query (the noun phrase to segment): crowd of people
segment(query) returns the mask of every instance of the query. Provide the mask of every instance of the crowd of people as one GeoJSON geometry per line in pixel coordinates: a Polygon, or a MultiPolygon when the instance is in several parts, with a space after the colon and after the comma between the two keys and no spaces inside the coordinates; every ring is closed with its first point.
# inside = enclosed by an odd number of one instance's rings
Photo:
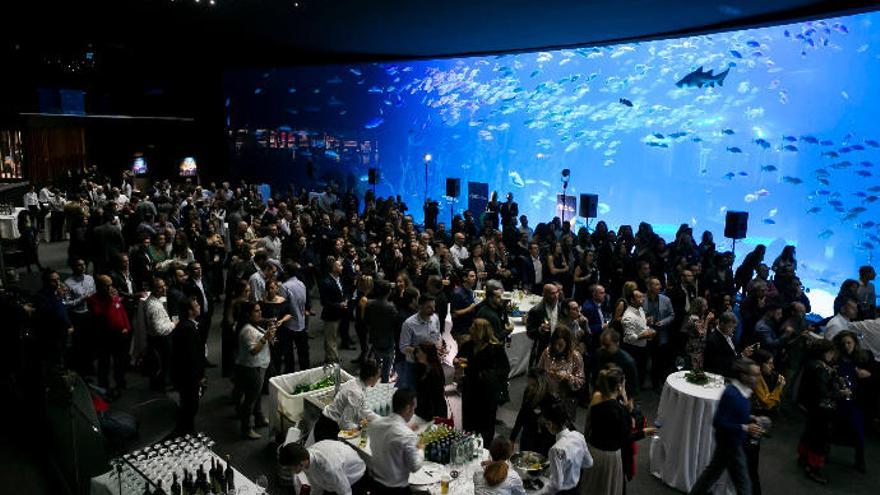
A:
{"type": "MultiPolygon", "coordinates": [[[[245,184],[156,181],[140,192],[128,176],[113,182],[91,169],[62,183],[28,191],[19,225],[28,261],[39,266],[37,231],[50,227],[53,241],[69,234],[67,278],[51,267],[42,271],[42,288],[34,297],[32,315],[46,373],[66,368],[95,381],[111,400],[126,390],[128,373],[143,372],[155,391],[176,390],[181,398],[175,434],[195,431],[206,367],[221,366],[222,376],[232,378],[232,396],[243,438],[258,439],[267,423],[260,405],[270,377],[312,367],[308,330],[322,342],[324,363],[339,363],[339,349],[358,350],[359,378],[340,393],[341,404],[325,410],[316,429],[315,451],[285,450],[286,465],[307,468],[333,457],[336,447],[323,441],[361,421],[370,421],[370,438],[401,436],[402,447],[373,447],[374,456],[389,458],[375,478],[388,489],[400,489],[402,476],[421,465],[404,425],[414,413],[425,419],[449,417],[444,387],[454,380],[462,396],[462,427],[481,435],[495,459],[481,483],[489,493],[522,493],[493,487],[516,486],[513,470],[502,469],[512,445],[551,456],[551,480],[558,494],[588,486],[591,493],[622,493],[634,473],[634,442],[651,433],[637,399],[646,388],[659,392],[671,371],[691,369],[721,374],[750,385],[751,410],[772,416],[785,405],[802,405],[807,422],[797,453],[808,477],[824,484],[822,467],[832,442],[855,447],[855,468],[864,471],[864,430],[877,421],[877,361],[860,344],[860,335],[877,322],[872,267],[862,267],[858,279],[844,281],[830,322],[809,323],[810,302],[797,275],[795,248],[787,245],[769,266],[760,244],[735,269],[733,253],[717,251],[711,231],[703,232],[698,243],[690,226],[683,224],[669,244],[646,223],[612,230],[601,220],[591,232],[555,218],[532,228],[509,193],[504,202],[493,199],[479,217],[467,211],[445,224],[426,200],[424,225],[417,225],[400,196],[387,198],[338,192],[333,184],[318,192],[287,190],[262,199],[256,187],[245,184]],[[542,296],[524,318],[531,344],[526,390],[509,438],[497,438],[496,409],[510,400],[506,345],[514,326],[503,293],[518,289],[542,296]],[[401,392],[394,400],[394,423],[362,411],[364,390],[378,382],[395,381],[401,392]],[[208,335],[219,326],[221,354],[208,354],[208,335]],[[453,357],[444,337],[447,319],[458,351],[453,357]],[[579,408],[587,409],[587,423],[579,430],[573,424],[579,408]],[[445,373],[445,361],[453,363],[454,373],[445,373]],[[753,378],[751,363],[761,370],[753,378]]],[[[761,493],[756,466],[759,446],[744,451],[751,493],[761,493]]],[[[728,455],[714,467],[737,469],[728,455]]],[[[355,475],[361,467],[348,465],[343,472],[355,475]]],[[[731,435],[729,442],[744,444],[742,435],[731,435]]],[[[747,434],[761,434],[746,421],[747,434]]]]}

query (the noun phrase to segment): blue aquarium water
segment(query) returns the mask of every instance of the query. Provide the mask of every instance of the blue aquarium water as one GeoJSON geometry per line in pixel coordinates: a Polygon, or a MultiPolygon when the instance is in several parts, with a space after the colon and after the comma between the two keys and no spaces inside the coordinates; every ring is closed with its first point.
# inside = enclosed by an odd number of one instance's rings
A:
{"type": "Polygon", "coordinates": [[[241,170],[263,170],[271,182],[302,184],[307,167],[316,181],[331,177],[365,190],[370,166],[382,170],[378,195],[400,194],[420,221],[425,185],[424,154],[430,154],[427,196],[441,202],[441,220],[448,220],[449,206],[443,197],[446,177],[464,178],[456,212],[466,207],[467,181],[485,181],[502,195],[510,190],[533,225],[554,215],[562,168],[572,169],[568,192],[599,194],[599,217],[613,227],[647,221],[668,238],[683,221],[692,225],[697,235],[705,228],[714,232],[722,250],[731,246],[722,236],[726,210],[749,211],[749,237],[737,244],[738,259],[758,243],[768,244],[768,263],[786,243],[796,244],[800,273],[818,313],[827,315],[839,282],[855,275],[880,246],[878,208],[880,193],[880,29],[880,14],[871,13],[790,25],[644,43],[493,56],[360,65],[234,71],[225,75],[227,122],[234,165],[241,170]]]}

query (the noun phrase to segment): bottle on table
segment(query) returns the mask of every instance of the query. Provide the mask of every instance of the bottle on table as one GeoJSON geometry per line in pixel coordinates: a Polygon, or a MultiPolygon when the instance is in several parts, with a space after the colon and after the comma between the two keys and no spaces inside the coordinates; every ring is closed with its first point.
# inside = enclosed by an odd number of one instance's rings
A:
{"type": "Polygon", "coordinates": [[[150,486],[149,482],[145,482],[144,488],[143,495],[153,495],[152,491],[150,490],[150,486]]]}
{"type": "Polygon", "coordinates": [[[177,474],[173,472],[172,477],[172,483],[170,487],[170,491],[171,495],[182,495],[181,490],[181,486],[178,481],[177,474]]]}
{"type": "Polygon", "coordinates": [[[226,491],[229,492],[233,491],[235,487],[234,476],[234,472],[231,466],[230,460],[231,456],[227,453],[226,460],[226,469],[224,474],[226,483],[226,491]]]}

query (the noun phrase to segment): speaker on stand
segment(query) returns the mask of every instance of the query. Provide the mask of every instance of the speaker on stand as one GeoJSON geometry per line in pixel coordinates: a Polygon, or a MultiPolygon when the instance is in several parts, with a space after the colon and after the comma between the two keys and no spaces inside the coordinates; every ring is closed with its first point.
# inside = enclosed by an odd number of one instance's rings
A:
{"type": "Polygon", "coordinates": [[[454,216],[453,207],[453,203],[457,201],[460,195],[461,183],[461,178],[446,178],[446,196],[449,203],[450,211],[450,219],[449,228],[452,229],[452,221],[454,216]]]}
{"type": "Polygon", "coordinates": [[[579,215],[587,220],[587,230],[589,233],[590,227],[590,220],[597,217],[598,203],[598,194],[580,194],[579,215]]]}
{"type": "Polygon", "coordinates": [[[375,198],[376,186],[379,181],[380,179],[379,169],[375,168],[369,168],[368,173],[368,182],[372,187],[374,196],[375,198]]]}
{"type": "Polygon", "coordinates": [[[745,238],[747,234],[748,218],[748,212],[736,211],[726,211],[724,236],[733,240],[733,248],[732,250],[735,257],[735,252],[736,240],[745,238]]]}

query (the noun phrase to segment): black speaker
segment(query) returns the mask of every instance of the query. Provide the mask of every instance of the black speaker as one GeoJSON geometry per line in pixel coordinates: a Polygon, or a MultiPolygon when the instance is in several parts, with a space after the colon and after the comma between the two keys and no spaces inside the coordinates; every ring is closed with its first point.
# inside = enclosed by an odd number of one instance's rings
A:
{"type": "Polygon", "coordinates": [[[726,217],[724,235],[725,237],[733,239],[741,239],[745,238],[747,234],[748,216],[748,212],[732,211],[726,211],[726,217]]]}
{"type": "Polygon", "coordinates": [[[460,192],[461,180],[458,178],[446,178],[446,197],[458,198],[460,196],[460,192]]]}
{"type": "Polygon", "coordinates": [[[594,194],[580,194],[579,217],[590,218],[597,218],[598,200],[598,195],[594,194]]]}
{"type": "Polygon", "coordinates": [[[379,170],[375,168],[369,168],[368,173],[368,183],[371,185],[376,185],[379,181],[379,170]]]}

